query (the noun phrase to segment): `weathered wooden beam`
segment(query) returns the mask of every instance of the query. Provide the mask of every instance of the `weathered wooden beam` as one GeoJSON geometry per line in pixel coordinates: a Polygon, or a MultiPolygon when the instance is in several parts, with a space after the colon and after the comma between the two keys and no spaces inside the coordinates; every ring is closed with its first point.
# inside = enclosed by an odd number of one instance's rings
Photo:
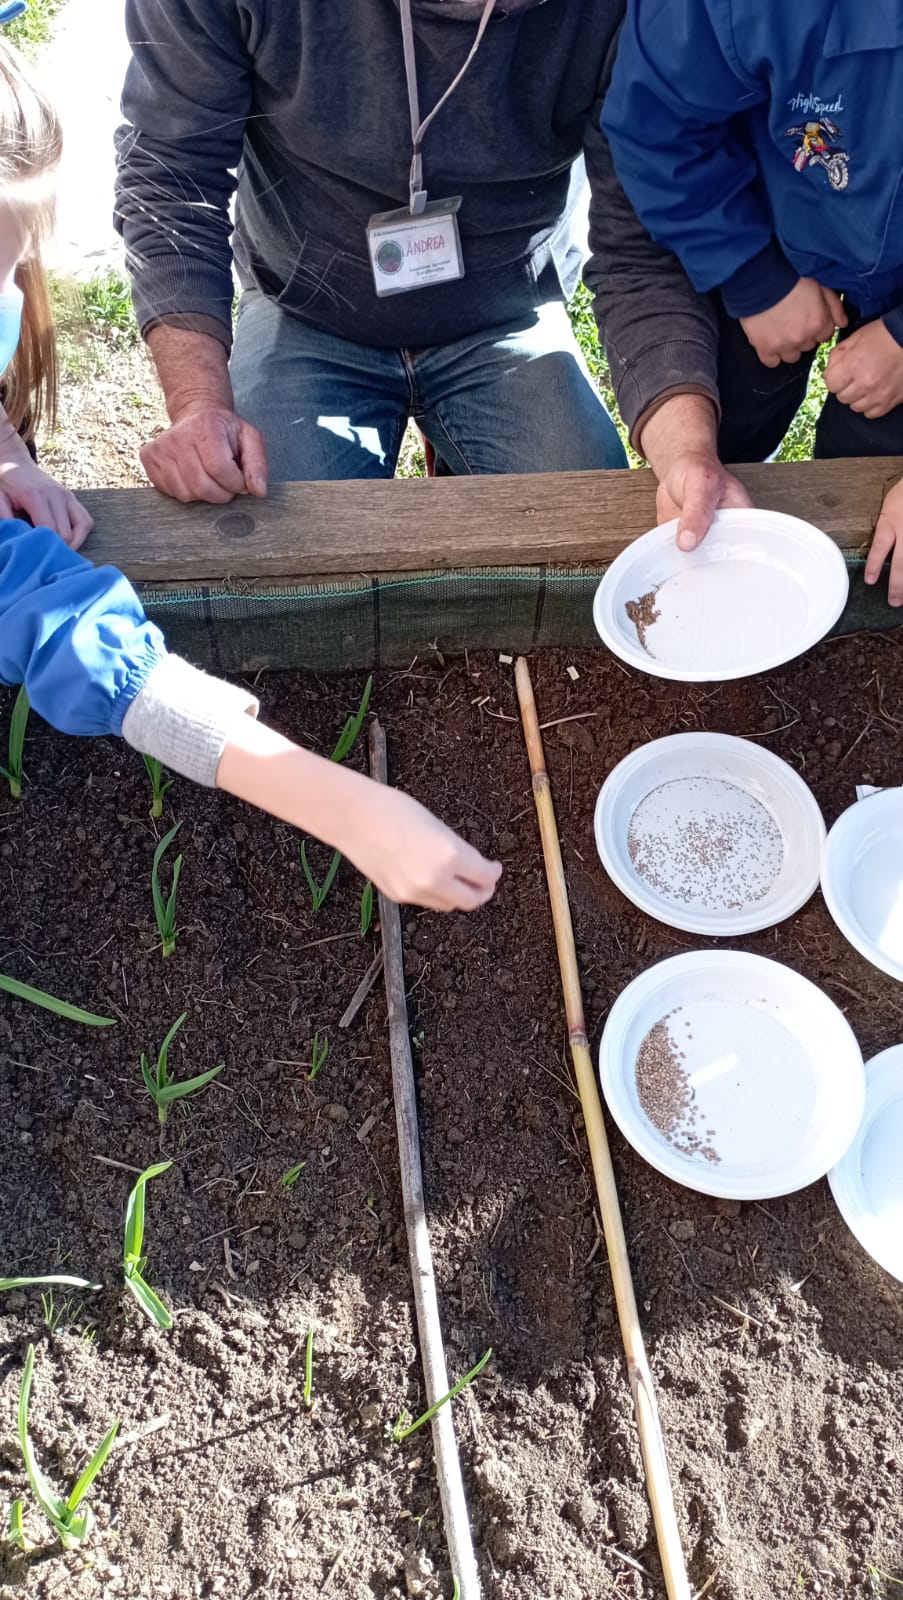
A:
{"type": "MultiPolygon", "coordinates": [[[[306,577],[363,572],[371,574],[464,566],[607,562],[655,522],[655,480],[648,470],[274,485],[265,501],[245,497],[227,506],[179,505],[148,489],[106,489],[80,494],[97,522],[84,552],[96,563],[113,562],[134,579],[150,583],[306,577]]],[[[863,549],[871,536],[885,490],[903,475],[903,458],[862,459],[745,466],[734,469],[760,505],[798,515],[822,527],[848,553],[863,549]]]]}

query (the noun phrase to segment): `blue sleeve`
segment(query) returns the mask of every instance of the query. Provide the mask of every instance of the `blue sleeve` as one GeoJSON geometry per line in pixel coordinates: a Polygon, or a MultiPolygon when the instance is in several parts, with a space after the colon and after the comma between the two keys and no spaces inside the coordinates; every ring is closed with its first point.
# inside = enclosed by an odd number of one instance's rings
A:
{"type": "Polygon", "coordinates": [[[47,528],[32,528],[20,521],[2,520],[0,524],[0,684],[25,684],[32,706],[51,724],[64,733],[94,735],[119,734],[124,715],[153,668],[166,653],[162,633],[147,620],[137,596],[124,576],[112,567],[95,568],[47,528]]]}
{"type": "Polygon", "coordinates": [[[630,0],[610,89],[603,108],[602,124],[608,135],[617,173],[639,216],[654,239],[677,255],[695,288],[702,293],[728,285],[736,303],[727,307],[735,315],[749,315],[774,305],[798,280],[776,244],[755,158],[729,123],[767,99],[766,87],[747,77],[733,50],[728,0],[630,0]]]}

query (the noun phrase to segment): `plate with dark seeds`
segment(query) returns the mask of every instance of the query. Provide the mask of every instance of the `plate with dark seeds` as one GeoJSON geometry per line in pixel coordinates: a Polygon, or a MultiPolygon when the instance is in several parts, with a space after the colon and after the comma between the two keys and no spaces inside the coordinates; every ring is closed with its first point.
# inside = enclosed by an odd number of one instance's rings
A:
{"type": "Polygon", "coordinates": [[[746,952],[713,950],[681,954],[650,967],[623,991],[608,1014],[600,1049],[600,1080],[606,1103],[625,1138],[651,1165],[671,1179],[704,1193],[733,1200],[765,1199],[794,1192],[826,1174],[840,1160],[856,1136],[865,1107],[865,1076],[860,1048],[842,1012],[816,985],[782,964],[746,952]]]}

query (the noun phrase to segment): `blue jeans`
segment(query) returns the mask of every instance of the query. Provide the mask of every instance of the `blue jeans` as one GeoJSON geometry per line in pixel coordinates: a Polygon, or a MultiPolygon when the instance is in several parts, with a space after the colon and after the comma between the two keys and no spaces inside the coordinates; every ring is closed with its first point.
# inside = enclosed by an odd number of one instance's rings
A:
{"type": "Polygon", "coordinates": [[[241,300],[231,365],[236,411],[263,432],[268,449],[271,481],[393,477],[408,419],[412,417],[433,447],[440,463],[452,474],[520,473],[625,467],[627,462],[617,431],[596,390],[562,304],[540,306],[528,327],[497,327],[450,344],[417,350],[376,348],[324,333],[287,313],[257,290],[250,290],[241,300]]]}

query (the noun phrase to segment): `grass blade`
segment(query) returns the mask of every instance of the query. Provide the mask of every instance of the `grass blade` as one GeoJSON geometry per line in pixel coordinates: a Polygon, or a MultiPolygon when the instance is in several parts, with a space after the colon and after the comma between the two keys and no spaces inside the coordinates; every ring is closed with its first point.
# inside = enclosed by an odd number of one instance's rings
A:
{"type": "Polygon", "coordinates": [[[145,1215],[145,1190],[147,1182],[169,1170],[173,1163],[169,1160],[151,1165],[139,1176],[128,1198],[125,1223],[124,1254],[126,1262],[132,1262],[136,1267],[141,1257],[143,1242],[145,1215]]]}
{"type": "Polygon", "coordinates": [[[48,1010],[61,1017],[90,1026],[104,1027],[115,1025],[115,1020],[94,1014],[59,999],[45,992],[0,973],[0,990],[48,1010]]]}
{"type": "Polygon", "coordinates": [[[310,1328],[307,1338],[305,1360],[305,1377],[303,1395],[304,1407],[309,1411],[312,1405],[313,1357],[314,1329],[310,1328]]]}
{"type": "Polygon", "coordinates": [[[372,674],[368,679],[365,686],[360,704],[356,713],[346,721],[330,759],[334,762],[342,762],[350,752],[360,733],[369,703],[372,690],[373,681],[372,674]]]}
{"type": "Polygon", "coordinates": [[[72,1490],[66,1503],[66,1509],[71,1514],[75,1512],[106,1461],[116,1437],[120,1426],[118,1418],[109,1430],[72,1490]]]}
{"type": "Polygon", "coordinates": [[[100,1291],[103,1285],[76,1276],[62,1275],[47,1275],[45,1276],[29,1276],[6,1278],[0,1278],[0,1292],[5,1291],[25,1288],[37,1285],[48,1285],[73,1287],[93,1291],[100,1291]]]}
{"type": "Polygon", "coordinates": [[[16,1499],[11,1505],[10,1510],[8,1536],[11,1542],[21,1551],[27,1551],[27,1541],[24,1529],[24,1502],[20,1499],[16,1499]]]}
{"type": "Polygon", "coordinates": [[[366,936],[372,923],[374,903],[374,892],[372,882],[368,881],[365,885],[361,895],[360,912],[360,933],[362,938],[366,936]]]}
{"type": "Polygon", "coordinates": [[[127,1273],[125,1280],[127,1286],[142,1309],[161,1329],[168,1330],[173,1326],[173,1317],[161,1300],[145,1281],[138,1269],[134,1268],[131,1272],[127,1273]]]}
{"type": "Polygon", "coordinates": [[[163,956],[172,955],[176,945],[175,924],[176,897],[183,858],[180,854],[173,865],[172,886],[168,900],[164,902],[159,879],[159,870],[163,855],[175,838],[182,824],[181,820],[172,827],[158,843],[154,853],[151,877],[152,898],[157,925],[163,948],[163,956]]]}
{"type": "Polygon", "coordinates": [[[8,739],[8,755],[9,767],[0,767],[0,773],[7,780],[12,798],[20,798],[24,772],[23,755],[25,732],[30,710],[30,704],[24,684],[20,688],[11,715],[8,739]]]}
{"type": "Polygon", "coordinates": [[[398,1422],[393,1431],[393,1438],[396,1443],[402,1442],[426,1423],[447,1403],[455,1398],[466,1386],[472,1382],[485,1366],[493,1354],[491,1346],[475,1366],[446,1394],[425,1411],[421,1416],[404,1428],[398,1422]]]}
{"type": "Polygon", "coordinates": [[[45,1515],[58,1532],[62,1531],[65,1507],[54,1493],[37,1462],[28,1433],[28,1412],[35,1357],[34,1345],[29,1345],[20,1387],[18,1406],[18,1433],[27,1473],[32,1489],[45,1515]]]}
{"type": "Polygon", "coordinates": [[[307,1164],[305,1160],[298,1163],[286,1171],[281,1178],[281,1186],[288,1188],[292,1187],[296,1184],[301,1173],[307,1164]]]}
{"type": "Polygon", "coordinates": [[[167,1106],[176,1100],[191,1094],[213,1080],[225,1068],[225,1061],[190,1079],[173,1083],[167,1083],[162,1089],[158,1090],[158,1101],[167,1106]]]}

